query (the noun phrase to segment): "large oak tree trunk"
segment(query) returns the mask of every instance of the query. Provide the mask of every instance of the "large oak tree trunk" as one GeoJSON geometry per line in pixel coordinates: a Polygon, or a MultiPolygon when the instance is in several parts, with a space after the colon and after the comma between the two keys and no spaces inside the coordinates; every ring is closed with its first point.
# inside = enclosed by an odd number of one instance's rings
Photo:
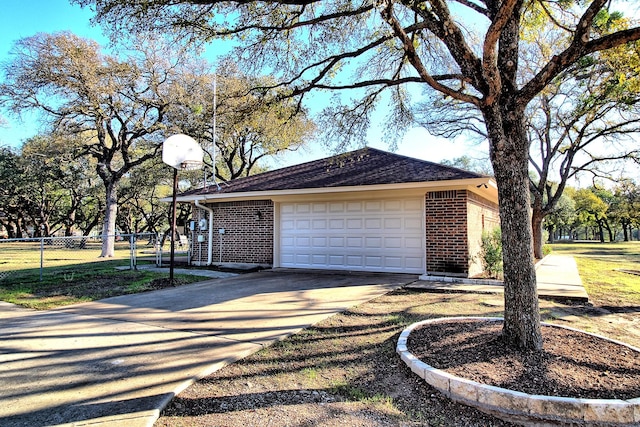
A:
{"type": "Polygon", "coordinates": [[[487,107],[483,112],[489,133],[490,152],[499,194],[499,204],[502,233],[504,276],[504,294],[505,308],[503,334],[507,342],[523,349],[539,351],[542,347],[542,341],[536,278],[532,250],[532,238],[528,168],[528,144],[525,136],[523,114],[513,106],[506,105],[503,109],[496,107],[487,107]]]}

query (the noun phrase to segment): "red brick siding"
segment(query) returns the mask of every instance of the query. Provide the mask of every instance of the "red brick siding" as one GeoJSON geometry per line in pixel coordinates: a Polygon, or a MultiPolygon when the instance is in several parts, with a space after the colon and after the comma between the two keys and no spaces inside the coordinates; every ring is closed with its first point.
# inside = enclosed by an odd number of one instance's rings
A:
{"type": "MultiPolygon", "coordinates": [[[[257,200],[208,204],[206,206],[213,209],[213,263],[236,263],[273,264],[273,244],[274,216],[273,202],[269,200],[257,200]],[[221,235],[217,230],[224,229],[225,233],[221,235]],[[260,218],[256,218],[259,212],[260,218]]],[[[195,262],[199,259],[203,262],[207,261],[207,249],[208,231],[205,236],[201,251],[196,237],[192,258],[195,262]]],[[[208,218],[208,212],[195,208],[193,217],[197,222],[200,217],[208,218]]]]}
{"type": "Polygon", "coordinates": [[[426,259],[427,273],[451,273],[467,275],[469,267],[469,255],[467,241],[467,191],[463,190],[430,192],[426,194],[425,201],[426,259]]]}
{"type": "Polygon", "coordinates": [[[483,268],[481,259],[479,255],[481,248],[481,239],[483,231],[490,231],[499,226],[500,224],[498,205],[485,199],[474,193],[469,193],[468,198],[468,236],[470,259],[469,276],[474,276],[483,272],[483,268]]]}

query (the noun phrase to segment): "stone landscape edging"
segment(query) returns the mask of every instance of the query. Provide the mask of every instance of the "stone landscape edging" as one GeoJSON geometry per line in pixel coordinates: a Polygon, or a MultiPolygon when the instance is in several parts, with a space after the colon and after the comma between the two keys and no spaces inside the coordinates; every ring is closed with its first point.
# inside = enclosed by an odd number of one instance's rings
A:
{"type": "MultiPolygon", "coordinates": [[[[606,399],[587,399],[534,395],[479,383],[456,376],[435,368],[421,361],[407,350],[407,341],[410,333],[416,328],[426,324],[460,320],[476,320],[503,321],[503,318],[491,317],[446,317],[426,320],[412,324],[401,333],[396,347],[396,351],[413,372],[422,378],[430,385],[451,399],[476,408],[504,420],[530,426],[569,424],[607,426],[638,426],[640,422],[640,397],[628,400],[606,399]]],[[[572,328],[543,322],[542,325],[561,328],[579,332],[622,345],[639,353],[640,349],[619,341],[572,328]]]]}

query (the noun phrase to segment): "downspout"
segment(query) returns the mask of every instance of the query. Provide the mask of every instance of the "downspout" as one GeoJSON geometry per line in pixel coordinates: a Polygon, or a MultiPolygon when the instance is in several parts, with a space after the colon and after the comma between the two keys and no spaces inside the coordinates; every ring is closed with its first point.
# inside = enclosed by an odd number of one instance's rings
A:
{"type": "Polygon", "coordinates": [[[209,214],[208,237],[208,245],[207,262],[207,266],[210,266],[212,263],[213,247],[212,249],[213,237],[213,209],[209,208],[204,205],[201,205],[197,199],[195,202],[195,206],[208,212],[209,214]]]}

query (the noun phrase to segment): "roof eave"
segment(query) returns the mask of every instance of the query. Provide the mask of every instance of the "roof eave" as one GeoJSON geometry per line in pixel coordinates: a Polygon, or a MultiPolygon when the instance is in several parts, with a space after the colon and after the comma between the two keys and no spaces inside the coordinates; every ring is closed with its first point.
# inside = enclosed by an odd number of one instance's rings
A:
{"type": "MultiPolygon", "coordinates": [[[[257,199],[270,199],[275,200],[290,196],[358,192],[368,192],[398,190],[415,190],[436,191],[460,189],[466,189],[479,194],[492,201],[497,202],[497,187],[492,177],[480,177],[474,178],[434,181],[368,185],[334,187],[257,191],[224,193],[196,194],[184,196],[178,196],[176,200],[180,203],[191,203],[197,201],[203,202],[212,201],[218,202],[257,199]]],[[[168,197],[159,200],[163,202],[171,202],[172,198],[168,197]]]]}

